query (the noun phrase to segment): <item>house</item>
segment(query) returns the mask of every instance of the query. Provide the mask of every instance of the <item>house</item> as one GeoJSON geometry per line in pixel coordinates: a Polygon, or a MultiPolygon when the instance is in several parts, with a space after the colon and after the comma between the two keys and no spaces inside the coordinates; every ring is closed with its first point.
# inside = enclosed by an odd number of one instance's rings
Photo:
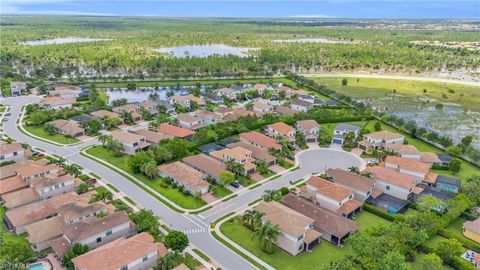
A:
{"type": "Polygon", "coordinates": [[[253,104],[252,110],[253,108],[253,110],[257,116],[261,116],[267,113],[269,113],[273,112],[274,107],[273,106],[263,102],[258,101],[254,101],[253,104]]]}
{"type": "Polygon", "coordinates": [[[32,188],[28,188],[28,185],[22,188],[12,192],[4,194],[3,193],[1,197],[3,201],[3,204],[8,210],[23,206],[32,203],[38,202],[42,200],[42,199],[36,190],[36,189],[32,188]]]}
{"type": "Polygon", "coordinates": [[[156,132],[157,132],[179,138],[187,139],[189,140],[193,139],[193,134],[195,134],[195,132],[188,129],[178,127],[168,124],[162,123],[156,128],[156,132]]]}
{"type": "Polygon", "coordinates": [[[316,176],[312,176],[306,181],[306,186],[301,189],[301,196],[310,200],[311,200],[321,207],[345,217],[351,218],[352,217],[360,212],[363,205],[361,201],[354,199],[355,194],[353,190],[344,187],[316,176]]]}
{"type": "Polygon", "coordinates": [[[399,172],[403,174],[414,176],[418,182],[422,181],[427,180],[427,176],[432,165],[430,164],[394,156],[387,156],[385,160],[385,167],[392,170],[399,172]]]}
{"type": "Polygon", "coordinates": [[[264,84],[259,83],[254,85],[253,86],[252,88],[256,91],[257,91],[260,96],[263,96],[267,88],[268,87],[264,84]]]}
{"type": "Polygon", "coordinates": [[[213,112],[215,113],[221,117],[222,118],[226,116],[226,115],[233,114],[233,110],[232,108],[224,107],[220,107],[218,108],[213,112]]]}
{"type": "Polygon", "coordinates": [[[57,256],[62,257],[68,252],[73,244],[77,243],[89,246],[91,250],[102,246],[122,237],[128,237],[135,234],[136,225],[131,221],[130,221],[127,213],[123,212],[116,212],[103,217],[90,217],[74,224],[64,225],[62,229],[62,236],[50,241],[50,245],[57,256]]]}
{"type": "Polygon", "coordinates": [[[330,180],[336,184],[352,190],[355,192],[355,199],[364,202],[371,196],[375,187],[375,181],[367,177],[362,176],[355,173],[350,172],[337,168],[329,168],[325,173],[329,176],[329,180],[330,180]]]}
{"type": "Polygon", "coordinates": [[[315,102],[315,96],[306,94],[301,94],[297,95],[297,97],[299,100],[305,101],[312,104],[315,102]]]}
{"type": "Polygon", "coordinates": [[[62,217],[66,224],[73,224],[92,216],[96,216],[102,212],[108,212],[107,205],[102,202],[89,203],[90,199],[90,195],[88,198],[81,197],[76,200],[68,202],[58,207],[58,215],[62,217]]]}
{"type": "Polygon", "coordinates": [[[16,81],[18,82],[11,82],[10,84],[11,92],[12,96],[19,96],[26,92],[27,90],[27,86],[25,82],[20,82],[16,81]]]}
{"type": "Polygon", "coordinates": [[[59,167],[54,164],[48,164],[48,161],[28,161],[17,164],[15,168],[16,174],[26,181],[30,181],[38,177],[45,176],[51,174],[59,173],[59,167]]]}
{"type": "Polygon", "coordinates": [[[208,101],[214,104],[219,105],[223,104],[224,101],[223,98],[219,96],[212,93],[204,92],[206,93],[202,93],[201,96],[203,99],[208,101]]]}
{"type": "Polygon", "coordinates": [[[11,143],[9,144],[1,140],[0,141],[0,163],[12,161],[17,161],[24,160],[30,156],[31,156],[31,152],[28,150],[23,148],[21,143],[11,143]]]}
{"type": "Polygon", "coordinates": [[[240,140],[251,144],[258,147],[269,150],[271,149],[280,150],[281,146],[278,144],[276,140],[270,137],[264,135],[255,131],[249,131],[251,132],[247,132],[239,134],[239,136],[240,140]]]}
{"type": "Polygon", "coordinates": [[[237,163],[242,165],[243,169],[243,174],[245,175],[249,174],[254,173],[256,169],[256,165],[254,163],[255,159],[252,156],[252,152],[248,150],[241,147],[237,147],[230,149],[231,148],[226,148],[219,150],[211,152],[210,155],[220,160],[225,163],[231,160],[237,163]]]}
{"type": "Polygon", "coordinates": [[[206,126],[210,125],[215,124],[221,121],[221,117],[219,115],[214,112],[212,112],[204,110],[197,110],[199,111],[195,111],[194,114],[195,116],[201,119],[203,125],[206,126]]]}
{"type": "Polygon", "coordinates": [[[40,102],[41,105],[47,109],[60,110],[66,108],[72,108],[73,104],[74,102],[75,104],[75,99],[71,98],[62,98],[57,96],[53,96],[51,97],[47,97],[43,98],[40,102]]]}
{"type": "Polygon", "coordinates": [[[129,238],[120,238],[107,244],[76,257],[72,259],[74,265],[76,270],[94,270],[98,269],[107,270],[116,270],[120,269],[124,270],[129,269],[151,269],[155,266],[158,259],[164,256],[168,253],[167,248],[161,243],[155,242],[152,236],[145,232],[143,232],[129,238]]]}
{"type": "Polygon", "coordinates": [[[356,140],[358,137],[360,133],[361,128],[355,125],[341,123],[337,125],[334,129],[334,131],[331,143],[339,145],[343,145],[345,139],[345,135],[348,133],[352,132],[354,134],[354,138],[352,139],[356,140]]]}
{"type": "Polygon", "coordinates": [[[263,148],[258,147],[240,140],[239,142],[236,142],[228,144],[227,147],[232,149],[238,147],[240,147],[248,150],[252,152],[252,157],[257,160],[261,160],[266,162],[269,166],[275,164],[276,162],[276,157],[270,154],[268,150],[263,148]]]}
{"type": "Polygon", "coordinates": [[[439,154],[437,155],[439,159],[440,160],[442,165],[449,165],[451,160],[454,158],[450,155],[446,154],[439,154]]]}
{"type": "Polygon", "coordinates": [[[51,247],[50,245],[52,241],[61,237],[63,229],[63,227],[65,224],[63,220],[60,216],[56,216],[51,218],[45,219],[32,224],[25,225],[25,230],[28,235],[26,238],[30,244],[32,251],[39,252],[51,247]]]}
{"type": "Polygon", "coordinates": [[[225,163],[222,162],[215,158],[208,156],[204,154],[197,154],[199,155],[190,156],[183,159],[183,163],[205,174],[209,177],[214,178],[218,182],[222,181],[219,177],[220,173],[221,173],[227,170],[225,163]]]}
{"type": "Polygon", "coordinates": [[[203,194],[208,192],[209,186],[208,182],[204,181],[207,176],[203,173],[179,161],[174,161],[176,162],[161,165],[157,167],[159,176],[172,179],[177,185],[181,185],[193,195],[198,193],[203,194]]]}
{"type": "Polygon", "coordinates": [[[292,116],[296,114],[298,111],[288,107],[284,106],[276,106],[274,110],[275,113],[282,115],[292,116]]]}
{"type": "Polygon", "coordinates": [[[316,143],[320,132],[320,125],[314,120],[300,120],[302,121],[297,121],[296,125],[296,129],[303,134],[305,138],[307,143],[316,143]]]}
{"type": "Polygon", "coordinates": [[[386,131],[380,131],[372,133],[366,134],[363,136],[363,140],[358,143],[358,147],[366,151],[370,151],[376,149],[380,149],[384,148],[385,144],[394,145],[403,145],[405,137],[401,134],[384,130],[386,131]]]}
{"type": "Polygon", "coordinates": [[[360,226],[357,222],[342,216],[338,215],[301,198],[291,193],[283,197],[282,203],[288,207],[314,220],[313,227],[320,233],[322,238],[337,246],[343,245],[345,239],[352,233],[358,230],[360,226]]]}
{"type": "Polygon", "coordinates": [[[460,191],[461,187],[461,180],[455,178],[439,175],[438,175],[435,181],[435,186],[440,189],[446,191],[454,193],[458,193],[460,191]]]}
{"type": "Polygon", "coordinates": [[[296,134],[295,128],[282,122],[278,122],[273,124],[269,125],[266,126],[265,131],[266,132],[268,136],[275,138],[280,138],[278,137],[284,138],[289,141],[294,142],[295,140],[295,132],[296,134]]]}
{"type": "Polygon", "coordinates": [[[377,166],[373,167],[368,167],[363,171],[370,174],[372,179],[376,181],[375,188],[382,192],[402,200],[407,200],[415,187],[417,182],[414,176],[409,175],[400,173],[389,169],[385,167],[377,166]]]}
{"type": "Polygon", "coordinates": [[[49,123],[53,125],[55,129],[55,132],[68,136],[70,136],[74,138],[76,137],[83,136],[85,133],[83,128],[82,128],[77,124],[73,122],[66,120],[62,119],[58,119],[50,122],[49,123]]]}
{"type": "Polygon", "coordinates": [[[158,115],[158,112],[157,107],[158,103],[157,101],[149,100],[145,100],[138,104],[139,108],[139,110],[141,110],[140,108],[146,109],[152,116],[154,116],[158,115]]]}
{"type": "Polygon", "coordinates": [[[194,96],[190,94],[191,95],[183,95],[185,96],[179,95],[171,96],[169,99],[169,101],[171,105],[178,104],[185,108],[189,108],[190,110],[192,102],[195,102],[198,106],[202,107],[205,105],[205,101],[202,99],[198,97],[194,96]]]}
{"type": "MultiPolygon", "coordinates": [[[[0,181],[0,196],[2,199],[9,194],[26,188],[29,186],[28,182],[23,179],[19,176],[15,175],[13,176],[3,178],[0,181]]],[[[2,169],[3,171],[3,166],[2,169]]]]}
{"type": "Polygon", "coordinates": [[[49,95],[52,96],[58,96],[62,98],[71,98],[75,99],[79,97],[82,92],[82,89],[78,86],[68,85],[62,84],[58,84],[55,86],[55,90],[53,90],[49,91],[49,95]]]}
{"type": "Polygon", "coordinates": [[[275,201],[267,202],[261,201],[254,209],[264,214],[262,217],[262,223],[269,221],[274,225],[278,226],[281,232],[277,239],[278,246],[293,256],[295,256],[303,251],[309,251],[319,244],[319,239],[321,235],[317,231],[313,230],[313,224],[314,220],[275,201]]]}
{"type": "Polygon", "coordinates": [[[126,104],[121,106],[113,107],[112,110],[113,112],[121,115],[125,113],[129,113],[132,117],[134,121],[138,121],[141,120],[140,106],[137,104],[126,104]]]}
{"type": "Polygon", "coordinates": [[[182,113],[177,116],[177,122],[180,127],[192,130],[197,130],[205,126],[203,123],[202,118],[197,117],[188,113],[182,113]]]}
{"type": "Polygon", "coordinates": [[[79,114],[81,115],[72,116],[74,117],[69,118],[69,120],[75,123],[80,125],[84,123],[87,123],[93,120],[96,120],[96,118],[92,116],[84,114],[79,114]]]}
{"type": "Polygon", "coordinates": [[[273,91],[272,96],[273,97],[277,99],[283,96],[289,98],[293,95],[294,91],[293,89],[287,86],[284,85],[276,87],[273,91]]]}
{"type": "Polygon", "coordinates": [[[478,243],[480,243],[480,218],[477,219],[473,221],[468,221],[463,224],[463,235],[468,238],[478,243]]]}
{"type": "Polygon", "coordinates": [[[123,147],[122,152],[126,154],[133,155],[137,152],[147,149],[150,145],[151,144],[146,141],[146,137],[141,135],[136,134],[123,131],[119,131],[111,133],[112,140],[113,139],[121,143],[123,147]]]}
{"type": "Polygon", "coordinates": [[[103,110],[99,110],[92,112],[89,114],[98,119],[103,119],[104,117],[108,117],[112,119],[116,118],[123,122],[121,115],[117,113],[111,111],[103,110]]]}
{"type": "Polygon", "coordinates": [[[147,143],[149,143],[154,146],[158,145],[160,141],[168,139],[174,138],[173,136],[164,134],[146,129],[140,129],[133,132],[136,134],[145,137],[147,143]]]}
{"type": "Polygon", "coordinates": [[[309,110],[313,107],[313,104],[303,100],[297,99],[292,99],[290,102],[290,108],[297,111],[307,112],[309,110]]]}
{"type": "Polygon", "coordinates": [[[223,88],[217,89],[216,92],[219,97],[225,97],[231,100],[236,100],[236,91],[234,89],[225,87],[223,88]]]}
{"type": "Polygon", "coordinates": [[[402,158],[419,161],[424,163],[428,163],[432,165],[436,164],[439,165],[443,163],[436,154],[428,152],[422,152],[418,151],[416,147],[412,145],[394,144],[385,144],[384,149],[398,155],[402,158]]]}

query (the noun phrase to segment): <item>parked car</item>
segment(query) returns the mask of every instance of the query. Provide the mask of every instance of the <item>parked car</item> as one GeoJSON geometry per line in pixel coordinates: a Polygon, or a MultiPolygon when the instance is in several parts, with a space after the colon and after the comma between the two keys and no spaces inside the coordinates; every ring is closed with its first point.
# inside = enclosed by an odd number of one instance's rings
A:
{"type": "Polygon", "coordinates": [[[231,187],[232,186],[235,188],[239,188],[240,186],[240,184],[236,181],[235,181],[231,183],[231,187]]]}
{"type": "Polygon", "coordinates": [[[88,178],[90,179],[86,179],[84,182],[88,184],[89,183],[90,184],[94,184],[98,181],[97,180],[96,178],[88,178]]]}

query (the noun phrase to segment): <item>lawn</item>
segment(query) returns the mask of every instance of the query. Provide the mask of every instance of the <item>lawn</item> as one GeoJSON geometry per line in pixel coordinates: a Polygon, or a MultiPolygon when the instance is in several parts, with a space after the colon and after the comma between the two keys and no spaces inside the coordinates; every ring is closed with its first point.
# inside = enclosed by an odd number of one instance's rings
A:
{"type": "Polygon", "coordinates": [[[366,211],[362,211],[361,213],[357,215],[354,219],[360,226],[360,230],[364,230],[371,227],[383,225],[387,225],[391,222],[387,220],[366,211]]]}
{"type": "Polygon", "coordinates": [[[128,155],[122,155],[119,157],[115,157],[112,152],[106,149],[101,146],[94,146],[86,151],[87,153],[105,161],[125,171],[137,179],[150,187],[175,203],[179,206],[188,209],[195,209],[200,207],[206,204],[203,200],[184,194],[177,189],[175,189],[171,186],[163,187],[160,185],[165,182],[159,177],[155,177],[154,179],[150,179],[140,173],[134,173],[128,165],[127,166],[129,157],[128,155]]]}
{"type": "Polygon", "coordinates": [[[272,176],[276,174],[274,171],[270,170],[269,170],[265,173],[259,173],[263,176],[261,177],[267,178],[272,176]]]}
{"type": "MultiPolygon", "coordinates": [[[[415,262],[411,263],[412,268],[415,269],[420,269],[420,267],[421,267],[419,263],[420,259],[426,255],[426,254],[421,253],[423,254],[420,254],[416,257],[415,262]]],[[[452,268],[447,265],[441,265],[443,266],[439,269],[437,270],[452,270],[452,268]]]]}
{"type": "Polygon", "coordinates": [[[226,196],[231,194],[233,192],[228,189],[223,187],[222,187],[218,185],[211,185],[210,188],[210,190],[216,198],[222,198],[226,196]]]}
{"type": "Polygon", "coordinates": [[[399,94],[409,96],[434,98],[443,102],[454,102],[463,105],[465,108],[478,111],[480,110],[480,87],[448,83],[402,80],[377,78],[359,78],[358,83],[356,78],[348,78],[348,85],[344,86],[340,85],[343,78],[314,78],[314,80],[322,84],[326,85],[333,90],[337,91],[355,98],[381,98],[392,93],[394,89],[399,94]]]}
{"type": "Polygon", "coordinates": [[[462,238],[470,240],[464,236],[463,235],[463,224],[467,221],[461,218],[459,218],[452,223],[445,229],[453,233],[459,237],[462,238]]]}
{"type": "MultiPolygon", "coordinates": [[[[16,246],[27,245],[30,249],[30,244],[26,239],[27,234],[25,233],[21,235],[17,235],[14,233],[9,232],[4,226],[3,222],[0,226],[0,233],[2,241],[5,243],[9,242],[14,244],[16,246]]],[[[6,210],[5,206],[0,206],[0,219],[3,221],[4,217],[6,210]]]]}
{"type": "Polygon", "coordinates": [[[42,126],[28,126],[24,125],[24,128],[30,133],[39,137],[62,144],[70,144],[80,141],[74,138],[69,138],[63,135],[59,134],[50,135],[44,130],[42,126]]]}

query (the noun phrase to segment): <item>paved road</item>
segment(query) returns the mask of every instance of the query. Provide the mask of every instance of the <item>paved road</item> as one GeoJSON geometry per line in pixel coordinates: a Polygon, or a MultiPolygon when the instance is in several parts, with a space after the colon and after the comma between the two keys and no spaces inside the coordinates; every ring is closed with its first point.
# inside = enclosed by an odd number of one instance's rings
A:
{"type": "Polygon", "coordinates": [[[301,178],[305,178],[311,174],[321,172],[330,167],[338,167],[346,169],[351,166],[364,167],[364,162],[352,154],[330,149],[307,150],[298,155],[300,169],[287,174],[275,180],[265,184],[253,190],[246,189],[232,200],[218,204],[211,209],[198,215],[186,215],[175,212],[127,179],[106,167],[94,161],[79,154],[81,148],[96,143],[94,139],[76,146],[58,146],[47,143],[28,136],[19,131],[16,122],[20,115],[22,106],[28,103],[38,102],[39,97],[16,97],[2,100],[1,103],[11,106],[9,119],[3,127],[6,134],[18,141],[28,143],[33,147],[40,148],[51,154],[62,156],[107,180],[145,208],[150,209],[166,224],[173,229],[186,232],[191,243],[208,255],[212,259],[220,264],[226,269],[256,269],[253,265],[214,239],[209,232],[209,223],[231,212],[246,206],[250,202],[258,198],[268,189],[277,189],[301,178]]]}

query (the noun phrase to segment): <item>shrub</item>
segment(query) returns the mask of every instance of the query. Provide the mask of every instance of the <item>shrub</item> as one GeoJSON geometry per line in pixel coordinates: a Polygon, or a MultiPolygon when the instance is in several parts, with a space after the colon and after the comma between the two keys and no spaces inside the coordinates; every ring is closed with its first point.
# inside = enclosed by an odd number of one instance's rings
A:
{"type": "Polygon", "coordinates": [[[390,221],[394,221],[398,219],[397,217],[384,211],[377,208],[369,204],[365,203],[362,208],[366,211],[383,218],[390,221]]]}
{"type": "Polygon", "coordinates": [[[184,195],[192,195],[189,193],[191,192],[186,189],[184,189],[183,192],[184,195]]]}
{"type": "Polygon", "coordinates": [[[464,246],[469,249],[473,250],[477,252],[480,252],[480,244],[477,243],[469,239],[461,237],[445,229],[440,229],[438,234],[446,238],[451,238],[455,239],[461,243],[464,246]]]}
{"type": "Polygon", "coordinates": [[[466,212],[463,212],[461,215],[462,218],[467,220],[472,221],[477,219],[477,216],[474,214],[466,212]]]}
{"type": "Polygon", "coordinates": [[[14,160],[9,160],[11,161],[5,161],[0,163],[0,167],[2,167],[12,164],[16,163],[15,162],[14,160]]]}
{"type": "Polygon", "coordinates": [[[283,196],[287,195],[290,191],[287,187],[282,187],[280,190],[282,196],[283,196]]]}

